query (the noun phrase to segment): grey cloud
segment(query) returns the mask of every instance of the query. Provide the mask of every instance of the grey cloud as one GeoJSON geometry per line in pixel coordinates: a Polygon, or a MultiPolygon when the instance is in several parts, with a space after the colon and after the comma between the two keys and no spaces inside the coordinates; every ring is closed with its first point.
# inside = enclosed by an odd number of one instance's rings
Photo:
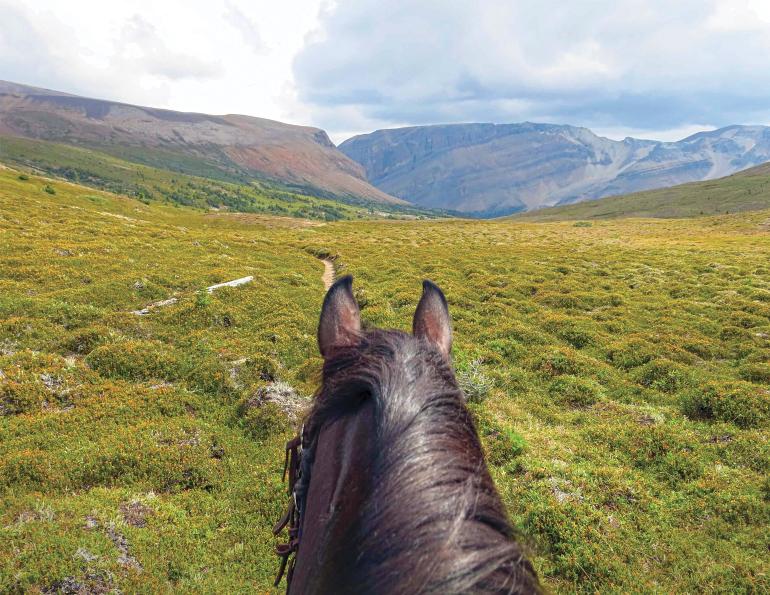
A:
{"type": "Polygon", "coordinates": [[[467,121],[545,120],[600,127],[671,128],[693,123],[728,124],[766,119],[770,100],[770,69],[766,68],[770,47],[770,27],[736,31],[714,29],[710,23],[717,0],[645,0],[603,0],[575,3],[550,1],[392,0],[384,4],[374,0],[339,0],[335,9],[322,15],[321,35],[305,47],[295,60],[294,69],[300,97],[315,108],[318,124],[334,130],[348,129],[337,113],[357,114],[357,120],[380,125],[467,121]]]}

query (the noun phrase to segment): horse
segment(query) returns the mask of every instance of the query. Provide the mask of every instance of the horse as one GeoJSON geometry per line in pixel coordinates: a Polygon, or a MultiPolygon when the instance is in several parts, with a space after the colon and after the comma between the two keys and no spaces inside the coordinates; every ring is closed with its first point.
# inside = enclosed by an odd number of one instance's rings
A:
{"type": "Polygon", "coordinates": [[[290,541],[276,549],[282,560],[276,587],[288,565],[287,590],[288,594],[495,593],[541,593],[535,570],[518,543],[488,470],[479,437],[453,372],[450,353],[452,341],[451,320],[445,296],[437,285],[424,280],[422,295],[414,315],[412,334],[394,330],[364,329],[352,288],[353,278],[347,275],[333,284],[324,298],[317,334],[319,350],[323,358],[322,380],[299,436],[287,444],[290,508],[275,528],[276,535],[288,524],[290,541]]]}

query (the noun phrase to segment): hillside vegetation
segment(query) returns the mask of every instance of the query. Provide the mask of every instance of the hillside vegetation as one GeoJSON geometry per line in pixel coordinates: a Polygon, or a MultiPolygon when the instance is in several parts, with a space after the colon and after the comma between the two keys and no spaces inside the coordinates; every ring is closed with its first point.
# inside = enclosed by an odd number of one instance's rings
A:
{"type": "Polygon", "coordinates": [[[556,592],[768,592],[770,505],[770,211],[680,220],[619,220],[544,225],[515,221],[364,221],[324,223],[254,214],[210,213],[133,199],[6,169],[0,171],[0,592],[51,592],[77,588],[131,592],[269,592],[277,565],[270,528],[286,504],[280,477],[289,424],[276,406],[255,407],[261,388],[310,395],[315,388],[321,362],[315,344],[315,327],[323,293],[321,255],[334,258],[338,273],[352,273],[365,318],[376,325],[408,329],[424,277],[444,288],[454,317],[456,370],[478,425],[496,482],[546,587],[556,592]],[[208,294],[201,288],[249,275],[253,282],[208,294]],[[140,316],[131,312],[172,296],[178,301],[140,316]]]}
{"type": "Polygon", "coordinates": [[[76,147],[85,147],[137,162],[155,166],[170,162],[173,170],[218,179],[235,175],[248,179],[270,180],[306,194],[391,204],[404,202],[378,190],[367,182],[363,168],[338,150],[323,130],[314,127],[293,125],[267,119],[240,115],[217,115],[174,111],[78,96],[0,80],[0,133],[8,136],[57,142],[76,147]]]}
{"type": "Polygon", "coordinates": [[[718,180],[685,184],[668,188],[612,197],[515,215],[514,218],[531,221],[548,221],[604,219],[637,217],[674,218],[724,214],[766,209],[770,208],[770,164],[764,164],[718,180]]]}
{"type": "Polygon", "coordinates": [[[36,171],[85,185],[137,198],[143,202],[158,201],[206,209],[223,209],[240,212],[265,213],[324,220],[352,219],[371,216],[376,213],[380,216],[407,217],[435,217],[437,213],[409,206],[373,202],[362,199],[333,197],[325,198],[300,193],[267,181],[260,181],[236,171],[225,172],[209,164],[204,160],[157,149],[134,151],[129,148],[109,147],[110,153],[45,141],[18,138],[0,135],[0,160],[31,171],[36,171]]]}

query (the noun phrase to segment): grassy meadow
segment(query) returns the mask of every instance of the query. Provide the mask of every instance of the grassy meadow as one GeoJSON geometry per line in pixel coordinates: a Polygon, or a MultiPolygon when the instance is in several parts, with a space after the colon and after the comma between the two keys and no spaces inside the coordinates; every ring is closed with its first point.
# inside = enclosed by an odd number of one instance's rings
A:
{"type": "Polygon", "coordinates": [[[478,425],[496,482],[546,587],[555,592],[766,592],[770,591],[770,211],[685,219],[618,219],[588,222],[461,221],[313,221],[250,213],[208,212],[118,196],[90,188],[0,168],[0,592],[64,592],[75,585],[96,592],[270,592],[277,565],[270,528],[286,504],[280,474],[289,424],[274,412],[244,406],[262,386],[281,380],[308,397],[314,391],[321,363],[315,343],[315,327],[323,293],[321,256],[333,257],[338,273],[352,273],[364,317],[374,325],[407,329],[426,276],[445,289],[455,324],[455,367],[478,425]],[[201,288],[253,274],[252,283],[207,294],[201,288]],[[179,301],[140,317],[130,312],[173,296],[179,301]]]}
{"type": "Polygon", "coordinates": [[[627,218],[675,218],[708,216],[770,209],[770,164],[764,164],[723,178],[686,184],[587,201],[514,215],[517,219],[542,222],[552,221],[627,218]]]}

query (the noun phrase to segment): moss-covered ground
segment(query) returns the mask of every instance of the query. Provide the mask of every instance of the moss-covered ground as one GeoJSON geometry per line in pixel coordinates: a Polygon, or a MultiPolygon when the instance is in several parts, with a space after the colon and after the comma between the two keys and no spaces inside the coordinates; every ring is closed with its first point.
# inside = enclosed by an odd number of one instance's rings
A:
{"type": "Polygon", "coordinates": [[[315,387],[320,364],[315,345],[315,326],[322,296],[320,255],[334,257],[338,273],[352,273],[365,319],[380,326],[407,329],[425,276],[444,288],[455,320],[455,365],[483,438],[494,477],[546,587],[556,592],[767,592],[770,588],[770,442],[770,212],[676,220],[611,220],[591,224],[447,221],[365,221],[324,223],[251,214],[206,213],[125,198],[4,168],[0,172],[0,592],[31,592],[79,587],[128,592],[267,592],[277,566],[270,529],[284,506],[280,473],[287,425],[244,413],[243,403],[263,385],[278,379],[309,396],[315,387]],[[253,274],[250,284],[207,294],[201,288],[253,274]],[[171,296],[179,301],[140,317],[130,312],[171,296]]]}

